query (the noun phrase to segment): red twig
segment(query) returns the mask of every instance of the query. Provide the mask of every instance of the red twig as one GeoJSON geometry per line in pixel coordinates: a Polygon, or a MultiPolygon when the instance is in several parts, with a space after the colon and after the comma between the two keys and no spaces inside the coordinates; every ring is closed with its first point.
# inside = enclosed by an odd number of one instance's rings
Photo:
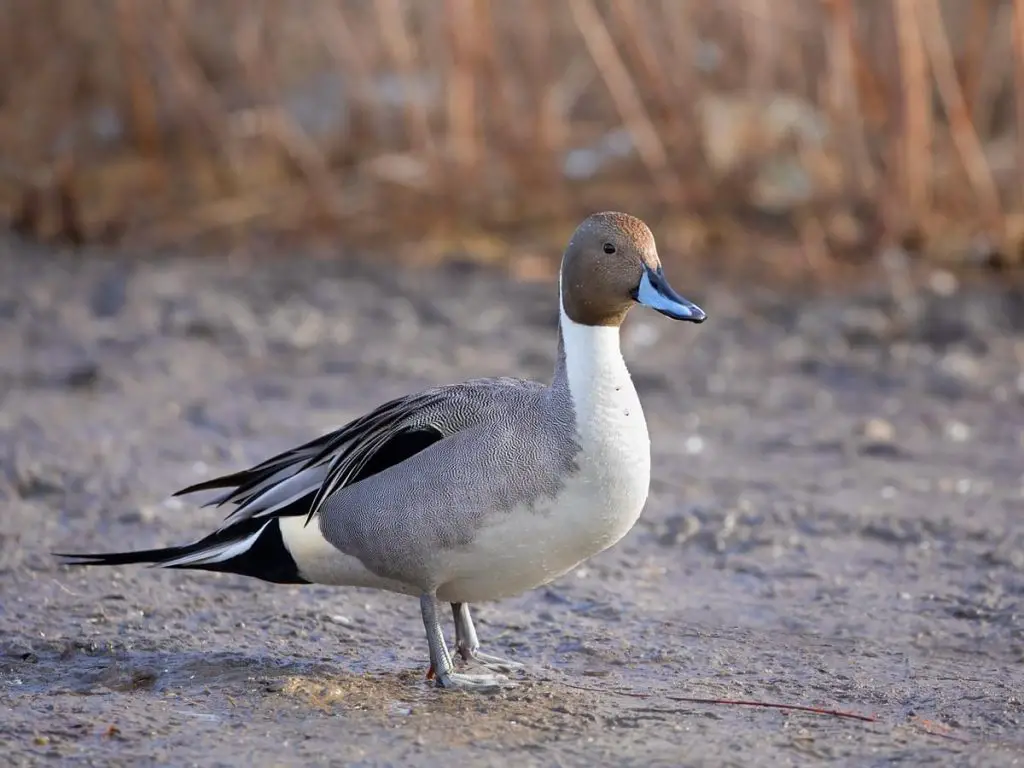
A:
{"type": "MultiPolygon", "coordinates": [[[[797,711],[865,722],[878,722],[877,717],[870,715],[863,715],[839,710],[800,705],[750,700],[689,697],[667,694],[661,694],[665,698],[672,701],[684,703],[713,705],[746,706],[768,708],[790,711],[797,711]]],[[[660,694],[628,691],[611,689],[616,694],[633,698],[647,699],[660,694]]],[[[598,693],[607,693],[607,690],[598,689],[562,682],[566,687],[598,693]]]]}
{"type": "MultiPolygon", "coordinates": [[[[578,685],[561,681],[556,681],[566,687],[583,691],[605,694],[609,692],[622,696],[640,699],[647,699],[659,695],[670,701],[693,704],[756,707],[813,714],[871,723],[880,721],[873,715],[865,715],[841,710],[804,705],[737,699],[691,697],[653,692],[626,691],[619,689],[601,689],[578,685]]],[[[911,717],[910,722],[926,734],[965,744],[971,743],[969,739],[950,733],[951,729],[943,724],[917,717],[911,717]]],[[[434,668],[432,663],[426,675],[427,680],[434,678],[434,668]]]]}
{"type": "Polygon", "coordinates": [[[821,708],[812,706],[750,700],[686,697],[666,695],[669,700],[680,702],[698,704],[741,706],[749,706],[810,713],[866,722],[877,722],[877,717],[870,715],[863,715],[840,710],[821,708]]]}

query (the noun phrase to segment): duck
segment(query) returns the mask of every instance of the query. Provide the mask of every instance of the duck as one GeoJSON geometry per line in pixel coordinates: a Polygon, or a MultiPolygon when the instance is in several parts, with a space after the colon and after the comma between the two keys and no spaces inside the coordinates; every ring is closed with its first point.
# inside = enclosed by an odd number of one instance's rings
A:
{"type": "Polygon", "coordinates": [[[213,532],[189,544],[146,550],[87,554],[53,553],[70,566],[121,566],[135,564],[236,574],[275,584],[312,584],[379,589],[418,599],[430,663],[428,676],[438,688],[488,690],[513,684],[508,675],[523,664],[482,651],[469,606],[509,598],[546,585],[622,540],[638,520],[647,501],[651,472],[651,446],[643,409],[620,348],[620,328],[633,305],[641,305],[678,321],[704,323],[706,313],[675,291],[666,279],[651,229],[639,218],[615,210],[590,214],[573,232],[563,252],[559,272],[557,348],[553,373],[548,383],[513,377],[476,378],[394,398],[335,430],[241,470],[182,488],[173,497],[216,491],[203,506],[227,507],[228,514],[213,532]],[[478,667],[477,672],[458,671],[444,634],[441,610],[447,604],[452,611],[456,655],[478,667]]]}

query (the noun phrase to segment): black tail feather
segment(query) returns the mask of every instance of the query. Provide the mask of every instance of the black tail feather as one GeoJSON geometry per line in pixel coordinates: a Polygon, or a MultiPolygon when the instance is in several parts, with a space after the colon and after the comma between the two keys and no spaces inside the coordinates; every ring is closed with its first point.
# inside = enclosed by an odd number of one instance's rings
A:
{"type": "Polygon", "coordinates": [[[239,488],[249,483],[258,482],[267,478],[281,467],[274,467],[270,469],[247,469],[234,473],[220,476],[185,487],[172,493],[172,497],[179,497],[205,491],[232,488],[239,488]]]}
{"type": "Polygon", "coordinates": [[[106,565],[115,566],[133,564],[151,564],[155,566],[163,562],[169,561],[199,549],[192,546],[162,548],[129,552],[101,553],[50,553],[54,556],[64,558],[66,565],[106,565]]]}
{"type": "Polygon", "coordinates": [[[67,564],[78,565],[121,565],[147,563],[158,566],[184,556],[194,554],[206,549],[243,539],[254,532],[260,527],[257,521],[249,520],[246,525],[241,525],[229,530],[218,531],[190,544],[180,546],[128,552],[78,554],[52,553],[56,556],[71,559],[67,564]]]}
{"type": "Polygon", "coordinates": [[[125,552],[103,553],[51,553],[57,557],[65,558],[65,565],[89,566],[93,565],[114,566],[134,564],[149,564],[153,567],[214,571],[243,575],[274,583],[302,584],[310,582],[301,576],[296,563],[284,543],[277,520],[251,519],[223,531],[218,531],[196,542],[182,546],[125,552]],[[222,545],[242,541],[262,528],[262,532],[253,544],[242,554],[217,562],[178,564],[166,565],[180,558],[222,545]]]}

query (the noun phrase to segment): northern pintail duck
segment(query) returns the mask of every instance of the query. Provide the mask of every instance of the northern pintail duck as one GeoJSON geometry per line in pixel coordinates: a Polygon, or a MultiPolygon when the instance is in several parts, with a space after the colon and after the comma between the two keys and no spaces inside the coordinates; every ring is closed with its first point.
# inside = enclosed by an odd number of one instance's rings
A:
{"type": "Polygon", "coordinates": [[[641,220],[620,212],[591,214],[574,232],[561,261],[557,363],[550,384],[512,378],[476,379],[394,399],[337,430],[239,472],[189,486],[174,495],[221,490],[209,504],[232,506],[223,524],[207,537],[185,546],[122,553],[61,555],[82,566],[148,563],[163,567],[221,571],[286,584],[312,583],[376,588],[418,597],[436,684],[445,688],[480,688],[504,684],[503,673],[522,665],[480,652],[468,604],[510,597],[548,583],[619,541],[635,524],[646,502],[650,478],[650,442],[641,404],[620,351],[620,326],[634,301],[678,320],[702,323],[706,313],[672,289],[664,276],[652,233],[641,220]],[[487,668],[488,674],[457,673],[438,616],[442,601],[453,609],[457,653],[487,668]]]}

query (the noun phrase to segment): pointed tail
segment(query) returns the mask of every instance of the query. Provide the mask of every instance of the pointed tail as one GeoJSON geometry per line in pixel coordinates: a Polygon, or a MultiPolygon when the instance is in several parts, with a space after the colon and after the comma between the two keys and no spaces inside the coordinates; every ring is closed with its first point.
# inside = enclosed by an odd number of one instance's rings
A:
{"type": "Polygon", "coordinates": [[[149,564],[154,567],[203,570],[239,574],[275,583],[311,583],[300,575],[296,562],[282,540],[278,519],[251,520],[214,533],[194,543],[182,546],[125,552],[101,553],[51,553],[57,557],[64,558],[64,564],[84,566],[96,565],[115,566],[134,564],[149,564]]]}

